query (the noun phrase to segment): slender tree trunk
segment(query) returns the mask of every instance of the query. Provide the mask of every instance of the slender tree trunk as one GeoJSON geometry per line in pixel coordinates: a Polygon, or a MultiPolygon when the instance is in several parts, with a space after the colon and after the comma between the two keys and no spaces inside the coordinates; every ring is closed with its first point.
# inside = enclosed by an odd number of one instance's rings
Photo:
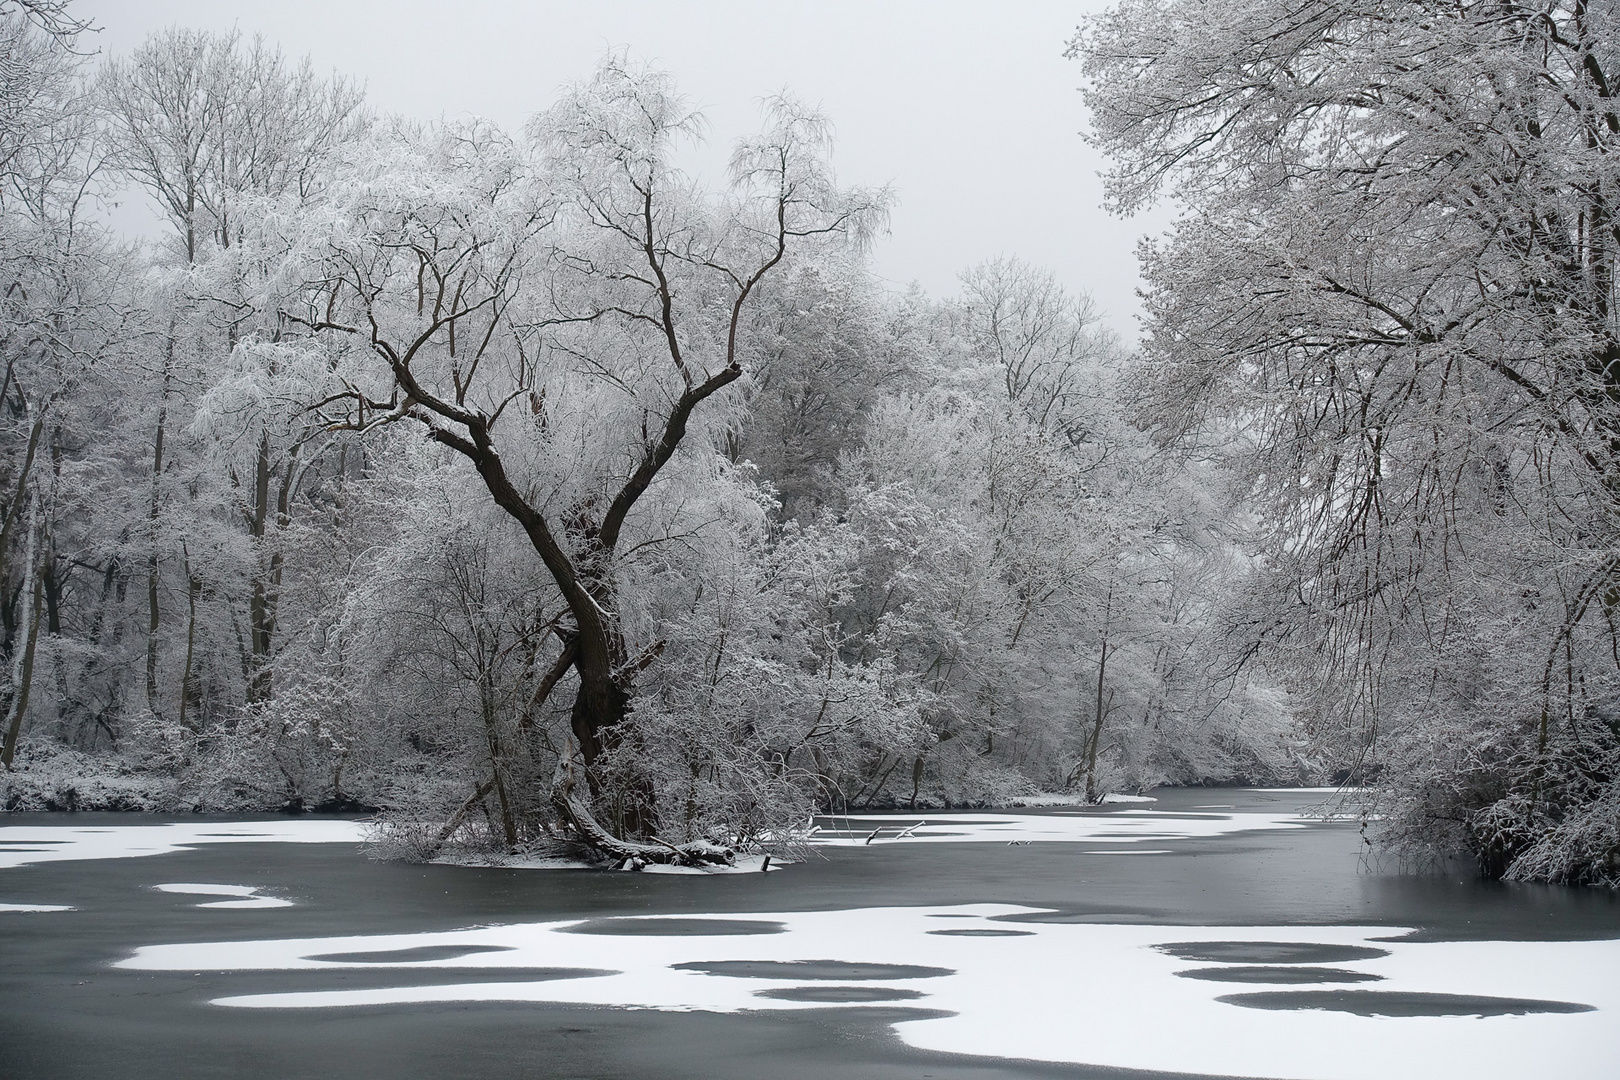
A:
{"type": "Polygon", "coordinates": [[[8,562],[16,525],[27,493],[27,483],[43,430],[44,416],[42,412],[32,427],[23,462],[13,495],[0,528],[0,583],[7,579],[8,562]]]}
{"type": "Polygon", "coordinates": [[[1095,707],[1093,727],[1086,749],[1086,797],[1088,802],[1097,802],[1095,770],[1102,732],[1107,713],[1104,700],[1106,666],[1109,655],[1109,633],[1111,618],[1112,584],[1110,585],[1105,606],[1105,615],[1099,651],[1097,676],[1095,688],[1095,707]]]}
{"type": "MultiPolygon", "coordinates": [[[[183,727],[187,727],[189,708],[194,696],[193,671],[196,623],[196,606],[201,587],[201,581],[192,571],[189,559],[189,551],[182,541],[182,551],[188,586],[188,616],[185,659],[182,674],[178,722],[183,727]]],[[[196,728],[196,723],[193,719],[188,726],[196,728]]]]}
{"type": "MultiPolygon", "coordinates": [[[[251,657],[247,699],[250,704],[268,701],[272,691],[270,664],[275,618],[275,591],[279,582],[280,556],[278,551],[270,557],[268,567],[261,565],[253,575],[249,603],[249,632],[251,657]]],[[[252,509],[249,519],[249,531],[253,539],[256,559],[262,560],[269,515],[271,463],[268,431],[263,431],[255,460],[252,509]]]]}
{"type": "Polygon", "coordinates": [[[161,716],[157,676],[161,615],[159,597],[159,544],[158,531],[161,503],[161,479],[163,463],[166,418],[167,370],[165,376],[165,403],[160,406],[154,444],[149,513],[150,545],[147,569],[148,630],[145,677],[147,707],[154,716],[161,716]]]}
{"type": "Polygon", "coordinates": [[[24,628],[25,640],[21,653],[15,658],[3,740],[0,746],[0,762],[8,771],[12,768],[16,749],[27,710],[38,634],[42,587],[42,580],[36,565],[37,508],[31,506],[29,516],[24,595],[25,608],[20,623],[24,628]]]}
{"type": "Polygon", "coordinates": [[[513,812],[503,773],[503,755],[501,742],[497,728],[498,720],[494,688],[490,674],[486,669],[480,680],[480,697],[481,711],[492,768],[493,781],[501,812],[501,821],[508,850],[517,847],[518,837],[513,812]]]}

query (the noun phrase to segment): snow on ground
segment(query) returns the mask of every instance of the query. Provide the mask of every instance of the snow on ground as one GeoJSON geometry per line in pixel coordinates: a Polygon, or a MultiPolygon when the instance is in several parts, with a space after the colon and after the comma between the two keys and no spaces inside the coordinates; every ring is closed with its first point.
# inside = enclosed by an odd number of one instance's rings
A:
{"type": "Polygon", "coordinates": [[[196,907],[218,909],[271,908],[294,906],[291,901],[271,896],[260,895],[258,887],[250,886],[200,883],[167,883],[151,886],[157,891],[190,895],[223,896],[237,898],[227,900],[199,903],[196,907]]]}
{"type": "Polygon", "coordinates": [[[260,822],[189,822],[154,825],[67,826],[0,826],[0,870],[49,862],[161,855],[191,849],[202,844],[280,842],[307,843],[362,843],[365,822],[327,819],[315,820],[290,819],[260,822]]]}
{"type": "Polygon", "coordinates": [[[77,910],[71,906],[57,905],[36,905],[9,903],[0,903],[0,913],[9,912],[25,913],[30,912],[58,912],[77,910]]]}
{"type": "Polygon", "coordinates": [[[1439,1075],[1505,1080],[1534,1076],[1607,1079],[1620,1055],[1620,942],[1390,941],[1404,931],[1384,927],[1205,927],[1037,923],[996,918],[1036,913],[1018,905],[976,905],[713,916],[663,916],[481,927],[436,933],[147,946],[117,966],[146,971],[437,969],[515,970],[510,982],[224,996],[214,1004],[242,1008],[297,1008],[491,1001],[527,1001],[720,1012],[811,1008],[839,1002],[892,1002],[955,1014],[898,1024],[906,1043],[933,1050],[1141,1069],[1319,1080],[1428,1080],[1439,1075]],[[1365,1015],[1328,1008],[1262,1009],[1217,1000],[1231,994],[1343,991],[1269,973],[1321,975],[1323,964],[1341,980],[1359,978],[1348,993],[1356,1000],[1400,1002],[1399,994],[1463,995],[1448,1008],[1466,1013],[1483,998],[1528,999],[1593,1007],[1594,1011],[1492,1015],[1365,1015]],[[1277,953],[1266,968],[1214,950],[1178,948],[1182,960],[1163,947],[1196,943],[1247,943],[1235,952],[1277,953]],[[611,969],[597,976],[524,982],[521,969],[540,968],[611,969]],[[1231,980],[1177,977],[1188,970],[1231,980]]]}

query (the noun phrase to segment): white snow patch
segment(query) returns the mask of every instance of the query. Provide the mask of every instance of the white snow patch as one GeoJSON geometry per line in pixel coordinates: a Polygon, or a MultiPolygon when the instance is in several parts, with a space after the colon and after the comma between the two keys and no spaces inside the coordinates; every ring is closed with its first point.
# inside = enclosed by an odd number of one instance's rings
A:
{"type": "Polygon", "coordinates": [[[258,822],[190,822],[155,825],[123,825],[99,828],[63,826],[0,826],[0,870],[49,862],[163,855],[207,844],[234,843],[363,843],[365,822],[349,820],[293,820],[258,822]],[[39,844],[49,842],[43,847],[19,847],[10,845],[39,844]]]}
{"type": "Polygon", "coordinates": [[[250,886],[192,883],[165,883],[151,886],[154,890],[163,892],[193,895],[206,895],[248,897],[257,894],[257,888],[250,886]]]}
{"type": "MultiPolygon", "coordinates": [[[[1083,806],[1092,805],[1084,795],[1071,793],[1043,793],[1034,795],[1018,797],[1007,800],[1005,805],[1012,808],[1023,807],[1071,806],[1083,806]]],[[[1151,803],[1159,801],[1155,797],[1138,796],[1109,793],[1097,801],[1104,804],[1127,803],[1151,803]]]]}
{"type": "Polygon", "coordinates": [[[0,903],[0,912],[17,912],[21,913],[34,912],[54,912],[75,911],[75,907],[62,905],[38,905],[7,903],[0,903]]]}
{"type": "Polygon", "coordinates": [[[771,856],[768,868],[763,865],[767,856],[761,855],[737,856],[733,865],[695,867],[675,866],[660,864],[649,864],[642,868],[643,873],[683,875],[718,875],[774,872],[786,865],[792,864],[795,860],[771,856]]]}
{"type": "Polygon", "coordinates": [[[1208,838],[1249,831],[1303,828],[1316,819],[1289,812],[1240,812],[1188,816],[1169,811],[1139,809],[1103,814],[1058,813],[1047,815],[1024,815],[995,812],[936,814],[915,818],[893,815],[836,815],[821,819],[828,825],[806,838],[807,843],[832,846],[861,846],[898,842],[987,842],[1020,843],[1048,841],[1114,844],[1208,838]]]}
{"type": "Polygon", "coordinates": [[[1060,806],[1083,806],[1089,803],[1083,795],[1067,793],[1042,793],[1038,794],[1011,798],[1005,802],[1005,806],[1010,808],[1060,806]]]}
{"type": "MultiPolygon", "coordinates": [[[[914,1004],[955,1014],[897,1024],[902,1039],[917,1047],[950,1052],[1152,1070],[1324,1080],[1425,1080],[1437,1076],[1468,1076],[1473,1080],[1517,1080],[1525,1076],[1606,1077],[1620,1054],[1619,940],[1567,942],[1421,942],[1389,939],[1399,928],[1363,926],[1200,927],[1006,922],[993,917],[1036,912],[1010,904],[701,916],[782,923],[786,932],[751,935],[589,935],[566,933],[575,921],[470,928],[435,933],[147,946],[116,966],[151,971],[442,968],[493,971],[537,966],[612,969],[616,973],[579,979],[257,994],[220,998],[214,1004],[246,1008],[305,1008],[438,1002],[523,1001],[719,1012],[820,1007],[818,1003],[758,997],[756,991],[797,986],[804,980],[740,978],[672,967],[682,962],[831,960],[944,967],[955,972],[945,977],[860,980],[861,985],[923,991],[914,1004]],[[1306,942],[1387,949],[1387,956],[1329,964],[1384,977],[1356,989],[1544,999],[1595,1005],[1597,1012],[1513,1016],[1369,1017],[1323,1010],[1270,1011],[1216,1001],[1225,994],[1312,988],[1176,978],[1177,971],[1226,965],[1177,959],[1153,946],[1198,941],[1306,942]],[[429,946],[497,946],[507,951],[473,953],[446,960],[356,963],[310,959],[322,955],[414,949],[429,946]],[[930,932],[964,928],[1024,931],[1020,936],[957,936],[930,932]]],[[[656,916],[673,922],[699,916],[656,916]]]]}
{"type": "Polygon", "coordinates": [[[155,890],[170,893],[234,897],[239,898],[196,904],[198,908],[224,909],[257,909],[295,906],[291,901],[275,897],[259,895],[259,887],[200,883],[167,883],[151,886],[155,890]]]}

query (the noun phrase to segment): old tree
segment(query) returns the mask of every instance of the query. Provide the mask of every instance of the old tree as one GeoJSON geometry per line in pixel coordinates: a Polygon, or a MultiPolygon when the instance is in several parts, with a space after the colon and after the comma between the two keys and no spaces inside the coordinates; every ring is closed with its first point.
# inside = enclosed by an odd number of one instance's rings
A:
{"type": "MultiPolygon", "coordinates": [[[[805,247],[861,243],[883,213],[882,196],[835,188],[825,161],[826,123],[788,99],[773,102],[766,131],[732,155],[730,193],[710,197],[681,177],[669,163],[675,139],[696,133],[700,122],[662,75],[613,60],[534,122],[522,143],[478,124],[419,130],[396,126],[367,148],[317,237],[303,236],[298,252],[320,268],[300,283],[285,313],[327,350],[345,382],[318,406],[331,428],[364,431],[406,422],[470,462],[493,501],[520,526],[561,601],[549,630],[549,663],[526,708],[536,710],[555,689],[572,681],[571,738],[560,754],[549,802],[580,840],[608,855],[639,861],[717,862],[731,859],[724,836],[669,844],[655,835],[654,791],[633,779],[609,794],[596,764],[620,742],[637,675],[664,649],[664,641],[636,639],[624,613],[621,564],[626,548],[658,544],[664,524],[648,498],[680,454],[699,470],[715,454],[722,413],[705,405],[746,374],[750,302],[768,276],[805,247]],[[614,801],[614,828],[598,824],[592,798],[614,801]]],[[[498,762],[492,781],[509,816],[513,799],[498,762]]]]}

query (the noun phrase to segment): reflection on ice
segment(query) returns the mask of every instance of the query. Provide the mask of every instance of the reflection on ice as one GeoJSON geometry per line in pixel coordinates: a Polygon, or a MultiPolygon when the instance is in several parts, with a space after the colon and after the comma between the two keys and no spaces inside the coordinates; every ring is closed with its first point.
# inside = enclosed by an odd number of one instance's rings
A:
{"type": "Polygon", "coordinates": [[[637,933],[580,934],[578,921],[478,927],[440,933],[147,946],[119,966],[148,971],[463,969],[480,977],[448,985],[246,994],[220,998],[215,1004],[243,1008],[397,1007],[429,1002],[526,1001],[719,1012],[808,1008],[909,999],[929,1013],[896,1025],[907,1043],[934,1050],[1155,1070],[1322,1080],[1429,1078],[1601,1077],[1620,1056],[1620,942],[1428,942],[1388,938],[1399,930],[1380,927],[1205,927],[1022,922],[1020,936],[940,934],[942,916],[973,933],[1006,927],[995,919],[1035,912],[1019,905],[984,905],[625,919],[637,933]],[[1302,990],[1291,973],[1327,961],[1337,978],[1365,978],[1376,990],[1302,990]],[[562,981],[525,980],[522,971],[539,967],[595,968],[601,973],[562,981]],[[1190,972],[1241,970],[1233,980],[1186,976],[1190,972]],[[1250,984],[1259,994],[1229,995],[1232,980],[1250,984]],[[507,970],[511,980],[487,981],[507,970]]]}

